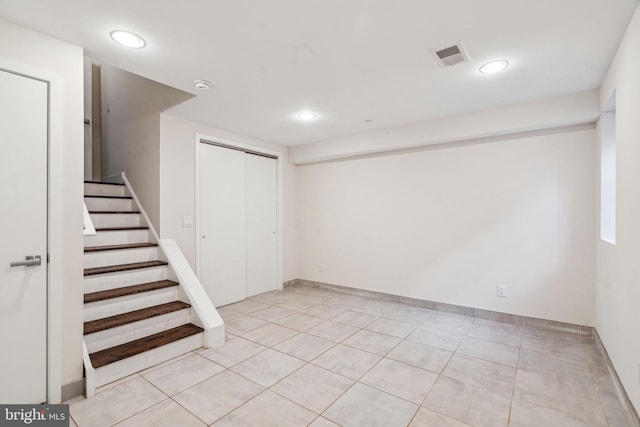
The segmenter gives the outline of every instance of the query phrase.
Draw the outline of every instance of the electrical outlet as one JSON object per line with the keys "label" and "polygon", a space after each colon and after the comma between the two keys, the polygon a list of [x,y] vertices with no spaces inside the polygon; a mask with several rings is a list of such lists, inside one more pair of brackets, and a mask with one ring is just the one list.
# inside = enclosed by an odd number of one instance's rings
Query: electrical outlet
{"label": "electrical outlet", "polygon": [[324,270],[324,266],[323,264],[319,264],[318,267],[318,272],[323,272]]}
{"label": "electrical outlet", "polygon": [[193,217],[191,216],[183,216],[183,227],[193,227]]}
{"label": "electrical outlet", "polygon": [[506,285],[497,285],[496,288],[496,293],[498,297],[506,297]]}

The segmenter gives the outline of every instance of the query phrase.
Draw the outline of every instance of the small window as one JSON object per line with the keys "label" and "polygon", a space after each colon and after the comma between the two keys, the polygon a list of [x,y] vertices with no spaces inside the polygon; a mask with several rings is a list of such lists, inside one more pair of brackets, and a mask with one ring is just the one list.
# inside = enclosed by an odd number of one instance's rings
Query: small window
{"label": "small window", "polygon": [[600,202],[600,237],[602,240],[612,244],[616,244],[616,95],[614,90],[600,119],[600,177],[601,181]]}

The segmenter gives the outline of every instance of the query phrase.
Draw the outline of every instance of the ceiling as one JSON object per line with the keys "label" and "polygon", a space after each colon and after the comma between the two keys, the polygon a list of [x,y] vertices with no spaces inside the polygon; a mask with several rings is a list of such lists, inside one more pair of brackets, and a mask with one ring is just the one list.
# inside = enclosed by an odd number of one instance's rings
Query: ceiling
{"label": "ceiling", "polygon": [[[173,115],[276,143],[292,146],[499,106],[598,88],[639,0],[321,0],[180,0],[0,0],[0,16],[85,48],[87,56],[199,96],[169,110]],[[442,69],[429,51],[454,44],[460,40],[471,58],[470,62]],[[138,51],[117,46],[108,36],[113,29],[128,29],[146,38],[147,48]],[[512,65],[502,73],[484,76],[477,71],[481,64],[494,59],[507,59]],[[197,78],[212,81],[212,89],[203,93],[194,88],[193,83]],[[303,123],[295,116],[302,110],[316,111],[318,119]]]}

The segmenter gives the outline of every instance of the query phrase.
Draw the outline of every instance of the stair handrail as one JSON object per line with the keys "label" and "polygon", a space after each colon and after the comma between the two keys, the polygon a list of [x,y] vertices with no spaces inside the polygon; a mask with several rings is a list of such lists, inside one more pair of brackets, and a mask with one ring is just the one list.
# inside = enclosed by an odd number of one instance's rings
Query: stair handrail
{"label": "stair handrail", "polygon": [[225,333],[224,322],[212,302],[201,283],[174,239],[160,239],[155,229],[133,189],[124,172],[122,172],[122,180],[139,209],[141,215],[153,237],[160,247],[177,279],[181,288],[185,293],[192,307],[205,330],[204,335],[203,346],[207,348],[225,343]]}

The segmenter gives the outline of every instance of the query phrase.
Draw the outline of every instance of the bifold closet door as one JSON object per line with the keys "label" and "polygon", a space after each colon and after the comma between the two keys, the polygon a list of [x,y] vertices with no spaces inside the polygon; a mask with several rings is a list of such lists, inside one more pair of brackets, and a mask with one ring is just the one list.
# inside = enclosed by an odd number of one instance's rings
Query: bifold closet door
{"label": "bifold closet door", "polygon": [[277,160],[272,158],[246,153],[245,158],[246,165],[245,176],[246,236],[247,240],[246,253],[246,273],[247,297],[277,289],[276,288],[276,256],[277,250],[276,227],[277,223],[276,216],[277,209],[276,168]]}
{"label": "bifold closet door", "polygon": [[200,189],[199,197],[200,203],[199,222],[200,226],[199,247],[199,279],[216,307],[239,301],[251,296],[276,289],[277,243],[276,229],[277,221],[277,159],[261,156],[201,142],[199,171]]}
{"label": "bifold closet door", "polygon": [[216,308],[246,298],[246,241],[245,208],[245,152],[200,143],[200,256],[200,280]]}

